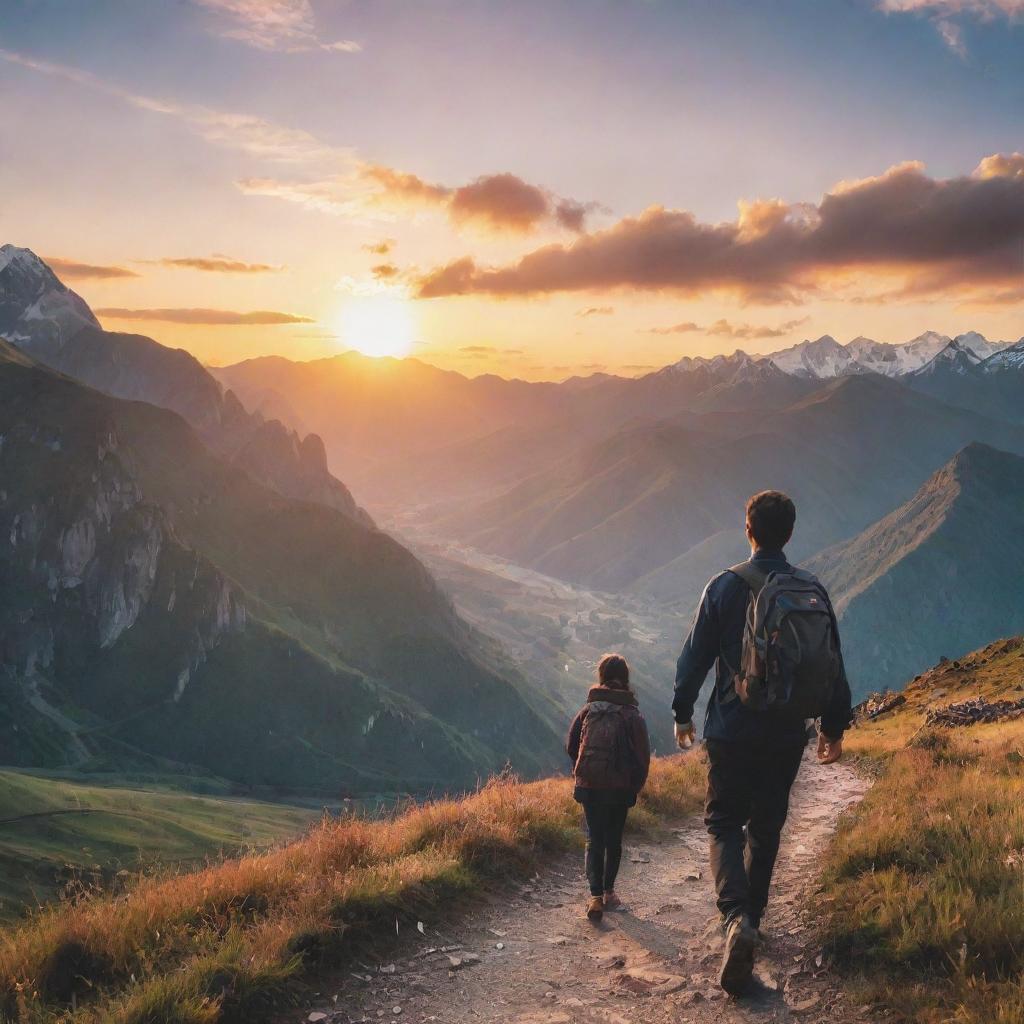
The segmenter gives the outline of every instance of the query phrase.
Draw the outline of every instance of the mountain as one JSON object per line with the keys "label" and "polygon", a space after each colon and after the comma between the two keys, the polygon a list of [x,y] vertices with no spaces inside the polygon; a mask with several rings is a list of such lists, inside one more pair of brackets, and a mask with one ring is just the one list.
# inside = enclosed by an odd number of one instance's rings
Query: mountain
{"label": "mountain", "polygon": [[24,353],[0,341],[0,643],[1,760],[8,764],[99,768],[113,764],[188,763],[244,785],[323,791],[379,792],[468,785],[510,759],[527,774],[550,767],[559,744],[544,715],[544,697],[530,692],[488,641],[464,624],[421,563],[387,534],[328,505],[290,499],[212,452],[180,415],[148,404],[115,399],[33,363]]}
{"label": "mountain", "polygon": [[850,349],[842,345],[830,335],[824,335],[813,341],[808,340],[786,349],[773,353],[769,357],[774,364],[786,372],[798,376],[819,379],[831,378],[850,373],[864,372],[864,368],[859,364],[855,355]]}
{"label": "mountain", "polygon": [[[854,373],[877,373],[892,377],[914,372],[925,365],[950,344],[953,339],[933,331],[928,331],[906,343],[893,345],[860,336],[843,345],[827,335],[772,354],[768,358],[787,373],[817,379],[826,379]],[[1001,345],[990,342],[977,332],[969,332],[955,338],[961,347],[982,360],[1000,350]]]}
{"label": "mountain", "polygon": [[78,295],[64,286],[45,263],[29,250],[5,244],[0,247],[0,336],[18,345],[26,344],[57,348],[84,328],[99,328],[99,324],[89,307]]}
{"label": "mountain", "polygon": [[1007,371],[1014,372],[1024,371],[1024,336],[1017,343],[1003,348],[984,361],[982,368],[983,372],[993,376]]}
{"label": "mountain", "polygon": [[1020,540],[1024,532],[1024,458],[975,443],[961,450],[922,486],[912,498],[851,540],[826,550],[807,565],[828,585],[840,620],[845,657],[856,696],[898,685],[943,657],[956,658],[982,644],[1024,630],[1024,552]]}
{"label": "mountain", "polygon": [[974,352],[956,339],[925,366],[904,378],[908,385],[918,391],[946,402],[1018,423],[1024,423],[1024,401],[1020,398],[1024,390],[1024,339],[1013,345],[998,348],[994,354],[979,360]]}
{"label": "mountain", "polygon": [[765,408],[792,400],[808,391],[808,383],[783,372],[769,362],[740,352],[711,359],[691,358],[634,379],[603,375],[557,383],[506,380],[490,375],[471,378],[411,359],[373,359],[354,352],[301,364],[278,357],[256,359],[213,371],[251,410],[268,401],[301,410],[302,421],[324,438],[332,468],[343,476],[372,507],[388,512],[435,507],[442,509],[495,491],[614,433],[629,423],[667,418],[694,408],[723,411]]}
{"label": "mountain", "polygon": [[144,401],[175,411],[185,418],[209,445],[285,495],[325,503],[353,517],[369,521],[345,486],[329,474],[323,443],[316,436],[303,439],[277,422],[247,413],[232,393],[228,393],[190,353],[165,347],[148,337],[104,331],[83,299],[62,284],[45,262],[29,250],[7,244],[0,248],[0,338],[4,338],[41,363],[115,397]]}
{"label": "mountain", "polygon": [[426,450],[460,437],[486,435],[525,418],[555,408],[558,385],[509,380],[490,375],[472,378],[413,359],[373,358],[355,352],[299,363],[279,356],[262,357],[212,371],[221,382],[235,391],[248,407],[257,404],[269,391],[283,397],[325,441],[339,464],[355,467],[403,452]]}
{"label": "mountain", "polygon": [[978,332],[971,331],[957,336],[953,340],[966,348],[980,360],[984,360],[1010,346],[1005,342],[991,342]]}
{"label": "mountain", "polygon": [[973,373],[983,360],[970,348],[958,339],[953,339],[924,366],[909,374],[916,379],[924,379],[938,375],[949,374],[962,377]]}
{"label": "mountain", "polygon": [[[925,479],[963,446],[977,439],[1024,454],[1024,429],[928,399],[898,382],[875,375],[854,375],[827,382],[808,395],[776,411],[697,416],[629,427],[558,462],[484,502],[471,502],[438,523],[438,531],[553,576],[611,591],[634,587],[667,599],[671,592],[665,574],[650,576],[693,550],[692,565],[704,568],[712,560],[698,553],[715,535],[714,555],[735,551],[745,498],[757,490],[773,486],[791,492],[800,510],[794,557],[801,558],[852,535],[912,495]],[[680,600],[699,584],[688,578],[678,580]]]}

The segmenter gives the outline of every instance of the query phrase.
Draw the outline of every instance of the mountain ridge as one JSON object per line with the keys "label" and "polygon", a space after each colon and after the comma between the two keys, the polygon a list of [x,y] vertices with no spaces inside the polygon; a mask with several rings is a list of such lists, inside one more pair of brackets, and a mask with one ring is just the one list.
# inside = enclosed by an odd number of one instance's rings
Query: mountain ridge
{"label": "mountain ridge", "polygon": [[[180,413],[214,449],[231,459],[242,453],[248,471],[264,474],[262,479],[289,496],[325,502],[351,516],[369,522],[368,514],[358,506],[346,486],[329,475],[323,443],[305,444],[297,435],[283,440],[280,428],[271,426],[262,416],[249,414],[231,391],[225,393],[214,377],[186,350],[169,348],[145,336],[104,331],[85,301],[62,283],[45,262],[28,249],[8,245],[0,246],[0,335],[41,363],[114,397],[144,401]],[[275,460],[252,458],[253,445],[262,439],[274,441]]]}
{"label": "mountain ridge", "polygon": [[983,644],[1024,628],[1019,583],[1024,566],[1019,540],[1024,524],[1024,457],[973,441],[960,450],[924,483],[914,496],[853,538],[823,551],[807,565],[828,585],[840,622],[851,679],[858,695],[892,686],[946,656],[954,658]]}
{"label": "mountain ridge", "polygon": [[112,756],[143,764],[147,755],[197,765],[245,785],[355,791],[464,786],[513,757],[528,775],[549,764],[558,743],[539,707],[542,702],[458,616],[423,565],[388,535],[325,505],[287,498],[215,455],[178,414],[149,404],[112,398],[29,361],[24,353],[4,344],[0,352],[0,533],[7,542],[0,550],[0,702],[19,729],[0,734],[6,762],[32,765],[103,764]]}

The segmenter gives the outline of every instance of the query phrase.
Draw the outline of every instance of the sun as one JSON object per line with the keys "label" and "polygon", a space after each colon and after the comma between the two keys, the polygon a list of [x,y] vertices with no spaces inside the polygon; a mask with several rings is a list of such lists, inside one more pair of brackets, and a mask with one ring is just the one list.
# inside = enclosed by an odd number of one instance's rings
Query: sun
{"label": "sun", "polygon": [[409,354],[416,340],[416,322],[411,301],[403,294],[378,293],[370,295],[354,295],[349,297],[339,314],[340,335],[346,347],[373,357],[403,357]]}

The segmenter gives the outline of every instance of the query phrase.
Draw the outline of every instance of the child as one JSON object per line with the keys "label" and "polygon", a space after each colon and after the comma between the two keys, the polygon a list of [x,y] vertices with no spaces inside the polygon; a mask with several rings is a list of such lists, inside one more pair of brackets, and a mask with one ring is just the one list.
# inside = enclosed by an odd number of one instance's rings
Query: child
{"label": "child", "polygon": [[600,661],[597,671],[598,684],[590,689],[586,703],[571,723],[566,750],[574,765],[574,799],[582,805],[587,823],[586,870],[591,896],[586,915],[593,922],[601,920],[604,909],[612,909],[621,903],[615,893],[615,883],[622,852],[622,836],[627,816],[647,778],[650,760],[649,738],[646,725],[630,686],[629,670],[625,659],[617,654],[607,654]]}

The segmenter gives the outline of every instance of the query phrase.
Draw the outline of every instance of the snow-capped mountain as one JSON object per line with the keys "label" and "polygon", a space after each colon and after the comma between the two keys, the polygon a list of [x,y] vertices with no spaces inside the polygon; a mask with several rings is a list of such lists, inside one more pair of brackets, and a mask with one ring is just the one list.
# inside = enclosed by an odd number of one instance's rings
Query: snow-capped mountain
{"label": "snow-capped mountain", "polygon": [[866,371],[858,363],[855,355],[848,347],[841,344],[829,335],[824,335],[814,340],[808,340],[786,349],[770,354],[767,358],[784,371],[796,376],[820,379],[836,377]]}
{"label": "snow-capped mountain", "polygon": [[716,372],[730,372],[735,369],[748,367],[752,364],[769,361],[763,357],[752,356],[742,350],[738,349],[730,355],[719,354],[712,357],[692,356],[685,356],[664,369],[669,371],[692,372],[697,369],[706,368]]}
{"label": "snow-capped mountain", "polygon": [[901,359],[897,346],[887,344],[859,335],[846,345],[861,372],[874,372],[889,376],[895,376],[900,373]]}
{"label": "snow-capped mountain", "polygon": [[85,327],[99,328],[99,324],[84,300],[61,283],[45,262],[29,249],[6,244],[0,246],[0,336],[31,354],[45,358],[46,354],[60,349],[63,344]]}
{"label": "snow-capped mountain", "polygon": [[770,357],[752,355],[737,349],[732,355],[719,354],[713,357],[687,356],[660,370],[648,375],[646,379],[669,384],[674,381],[683,384],[695,393],[706,388],[756,384],[793,376],[783,369]]}
{"label": "snow-capped mountain", "polygon": [[[927,331],[910,341],[895,345],[860,336],[843,345],[828,335],[801,343],[767,357],[783,370],[797,376],[824,379],[858,373],[878,373],[893,377],[915,372],[928,364],[947,348],[954,339],[934,331]],[[980,333],[974,331],[957,336],[958,349],[970,354],[979,362],[1004,348],[1002,344],[990,342]]]}
{"label": "snow-capped mountain", "polygon": [[950,343],[951,337],[932,331],[928,331],[906,343],[893,345],[862,338],[855,339],[848,346],[855,354],[858,362],[866,371],[883,373],[888,376],[896,376],[915,371],[929,362]]}
{"label": "snow-capped mountain", "polygon": [[998,351],[985,360],[980,367],[983,372],[991,374],[1007,370],[1024,371],[1024,336],[1019,341]]}
{"label": "snow-capped mountain", "polygon": [[952,340],[925,365],[911,372],[909,376],[917,378],[944,373],[951,373],[963,376],[973,372],[983,361],[970,346],[958,338]]}

